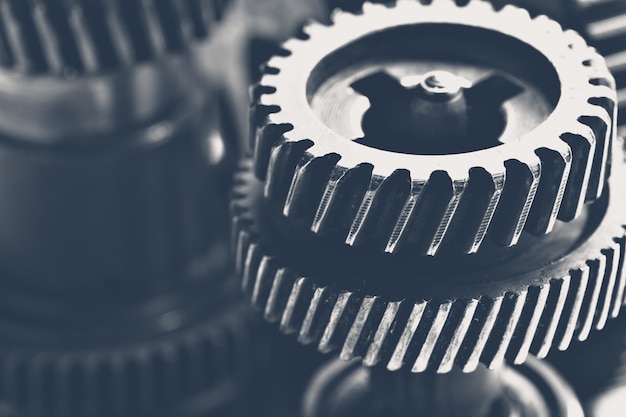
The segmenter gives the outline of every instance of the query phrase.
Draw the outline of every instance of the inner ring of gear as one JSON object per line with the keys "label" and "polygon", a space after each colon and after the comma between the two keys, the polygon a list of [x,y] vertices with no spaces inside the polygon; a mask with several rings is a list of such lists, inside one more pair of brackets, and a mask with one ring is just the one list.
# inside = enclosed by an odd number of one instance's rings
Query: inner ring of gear
{"label": "inner ring of gear", "polygon": [[[465,253],[476,253],[487,235],[507,247],[516,244],[524,230],[538,235],[551,231],[557,218],[568,221],[580,215],[584,202],[600,197],[606,178],[606,165],[611,140],[615,97],[612,78],[599,55],[572,31],[563,32],[558,24],[544,17],[531,19],[527,12],[508,5],[497,12],[486,2],[474,1],[461,8],[452,2],[437,1],[428,6],[410,1],[399,1],[396,6],[366,5],[362,15],[337,12],[332,25],[312,24],[304,28],[307,39],[292,39],[284,44],[285,55],[271,58],[257,92],[254,117],[261,127],[256,135],[255,163],[257,176],[266,180],[266,196],[284,202],[284,214],[299,216],[303,206],[317,206],[313,212],[304,214],[314,232],[322,234],[336,233],[350,246],[373,241],[386,252],[394,253],[409,245],[421,254],[435,255],[448,241]],[[309,78],[320,72],[318,67],[327,57],[373,33],[423,24],[457,25],[495,32],[527,45],[552,64],[561,88],[554,109],[543,123],[521,137],[509,140],[503,145],[461,154],[435,155],[404,154],[376,149],[348,140],[330,129],[315,115],[309,103],[315,81]],[[401,177],[404,199],[395,203],[389,216],[382,217],[375,210],[377,195],[395,177]],[[378,235],[368,231],[372,223],[377,223]]]}

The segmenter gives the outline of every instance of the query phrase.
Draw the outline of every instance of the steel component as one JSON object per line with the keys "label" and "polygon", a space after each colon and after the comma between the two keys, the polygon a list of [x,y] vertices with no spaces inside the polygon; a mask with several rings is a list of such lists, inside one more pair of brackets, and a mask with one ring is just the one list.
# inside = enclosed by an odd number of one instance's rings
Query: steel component
{"label": "steel component", "polygon": [[544,237],[527,236],[514,248],[494,248],[472,256],[417,259],[409,254],[388,255],[328,242],[311,232],[303,232],[276,211],[263,197],[261,184],[245,169],[238,177],[233,205],[237,272],[243,279],[243,289],[255,307],[263,311],[267,321],[278,321],[283,332],[297,334],[301,343],[315,343],[322,352],[340,350],[343,360],[362,356],[364,365],[382,364],[391,370],[409,368],[414,372],[432,370],[446,374],[455,364],[470,372],[481,363],[496,369],[506,359],[517,364],[523,363],[530,352],[544,358],[553,346],[564,351],[573,339],[585,340],[593,328],[602,329],[609,318],[617,315],[624,300],[625,275],[620,273],[624,262],[626,194],[618,181],[626,175],[622,161],[613,163],[613,185],[598,202],[586,209],[585,215],[570,224],[560,223],[553,233]]}
{"label": "steel component", "polygon": [[[403,0],[392,7],[366,4],[359,16],[337,11],[330,26],[313,23],[305,27],[303,37],[285,42],[283,56],[272,57],[256,90],[252,117],[257,177],[266,181],[265,196],[282,204],[286,215],[309,225],[317,234],[336,237],[350,245],[374,246],[389,253],[407,251],[429,255],[442,251],[477,252],[487,236],[506,246],[515,245],[525,231],[540,235],[551,231],[557,219],[572,220],[581,212],[584,202],[598,198],[603,188],[615,114],[613,81],[600,56],[572,31],[562,31],[558,24],[544,17],[531,18],[525,11],[508,5],[497,11],[485,2],[473,1],[461,8],[450,1],[435,1],[429,5]],[[361,117],[364,130],[369,103],[358,93],[359,83],[386,65],[384,60],[402,63],[390,67],[366,87],[372,111],[377,82],[401,95],[410,90],[415,75],[431,69],[442,69],[470,74],[477,91],[510,91],[499,98],[509,121],[504,124],[503,143],[476,144],[470,141],[457,151],[458,139],[429,155],[407,153],[404,141],[395,153],[381,144],[365,146],[359,138]],[[496,75],[479,79],[485,68],[459,71],[460,65],[441,62],[403,65],[410,44],[422,51],[412,52],[410,60],[420,60],[420,55],[453,58],[463,49],[484,48],[471,59],[516,51],[516,55],[478,64],[496,69]],[[404,42],[422,35],[431,40],[426,46]],[[531,100],[517,109],[516,99],[505,102],[515,95]],[[411,125],[404,139],[411,138],[420,127]],[[499,68],[498,64],[516,62],[518,73],[512,65]],[[373,56],[384,64],[368,65]],[[401,135],[391,130],[392,143]],[[456,42],[444,41],[454,32]],[[520,95],[514,91],[521,86],[527,92]],[[491,51],[488,39],[497,39]],[[389,53],[387,39],[395,45]],[[458,41],[469,43],[460,48]]]}
{"label": "steel component", "polygon": [[[129,301],[123,297],[94,293],[87,297],[58,299],[56,304],[49,298],[11,291],[4,286],[1,314],[0,375],[3,385],[2,400],[28,416],[64,417],[149,415],[154,416],[186,415],[184,410],[201,403],[207,397],[203,412],[194,415],[213,415],[226,409],[235,409],[239,398],[243,397],[256,372],[262,372],[262,363],[244,348],[252,345],[261,352],[268,338],[259,329],[259,324],[245,305],[232,281],[205,281],[182,290]],[[24,307],[26,301],[42,306],[36,313]],[[102,315],[104,304],[115,305],[115,310]],[[218,269],[212,271],[213,275],[227,273]]]}
{"label": "steel component", "polygon": [[[364,417],[384,415],[403,416],[409,408],[415,416],[432,416],[451,417],[461,415],[473,416],[568,417],[583,417],[582,408],[571,388],[550,366],[532,358],[526,364],[516,367],[505,367],[495,375],[489,375],[495,380],[493,384],[481,385],[484,370],[467,375],[452,375],[436,380],[399,373],[385,375],[375,369],[367,369],[360,366],[358,362],[331,361],[314,376],[308,388],[303,407],[304,417],[341,417],[359,415]],[[483,402],[481,394],[485,395],[489,401]],[[406,408],[407,403],[413,403],[413,407]],[[460,385],[469,383],[474,385]]]}
{"label": "steel component", "polygon": [[53,73],[70,79],[78,74],[104,72],[154,59],[165,54],[181,52],[193,41],[205,38],[224,12],[230,0],[129,0],[94,1],[90,0],[3,0],[0,4],[0,13],[2,46],[0,50],[0,67],[23,73]]}

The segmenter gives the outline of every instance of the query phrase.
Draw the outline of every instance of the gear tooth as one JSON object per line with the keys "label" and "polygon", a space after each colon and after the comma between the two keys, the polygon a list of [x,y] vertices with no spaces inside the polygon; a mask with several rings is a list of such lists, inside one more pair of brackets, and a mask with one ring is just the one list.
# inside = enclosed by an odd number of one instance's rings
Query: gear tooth
{"label": "gear tooth", "polygon": [[402,314],[402,310],[408,304],[401,301],[386,302],[385,308],[380,321],[376,328],[372,339],[367,348],[363,361],[364,366],[373,366],[381,362],[386,362],[393,349],[392,344],[388,343],[388,337],[392,331],[392,328],[398,320],[398,316]]}
{"label": "gear tooth", "polygon": [[2,23],[5,29],[7,37],[7,43],[11,53],[12,68],[18,71],[28,73],[33,73],[42,71],[46,69],[47,65],[44,58],[39,40],[34,31],[34,24],[32,20],[32,16],[28,12],[26,2],[10,0],[3,0],[0,4]]}
{"label": "gear tooth", "polygon": [[585,266],[584,268],[579,268],[575,269],[570,272],[570,284],[569,295],[564,308],[564,314],[556,334],[556,345],[559,350],[566,350],[569,346],[574,336],[574,332],[579,325],[579,320],[584,299],[588,288],[589,280],[589,268]]}
{"label": "gear tooth", "polygon": [[[260,128],[257,132],[251,133],[255,136],[253,150],[254,148],[254,160],[255,174],[259,179],[264,180],[273,173],[268,173],[268,169],[272,162],[273,153],[278,152],[285,152],[274,150],[280,147],[284,142],[286,133],[293,129],[293,126],[288,124],[274,124],[272,123]],[[261,106],[257,106],[252,117],[257,118],[267,117],[270,113],[277,110],[276,108]],[[252,125],[250,129],[255,129]]]}
{"label": "gear tooth", "polygon": [[[614,134],[611,117],[604,109],[594,105],[590,105],[584,115],[579,119],[580,123],[589,128],[595,141],[593,160],[591,166],[589,177],[589,184],[585,198],[586,201],[591,201],[600,198],[604,189],[605,181],[607,174],[607,167]],[[591,99],[591,104],[593,104],[595,99]]]}
{"label": "gear tooth", "polygon": [[346,291],[342,291],[339,295],[331,313],[330,318],[324,330],[318,346],[319,351],[325,353],[333,351],[342,345],[342,341],[347,339],[348,330],[355,319],[355,315],[361,304],[361,297],[353,292]]}
{"label": "gear tooth", "polygon": [[287,268],[280,268],[272,281],[270,291],[264,311],[264,316],[267,321],[274,322],[280,320],[282,312],[284,310],[289,297],[290,291],[294,284],[296,278]]}
{"label": "gear tooth", "polygon": [[289,210],[289,206],[286,201],[293,181],[303,163],[309,159],[306,153],[312,144],[309,140],[297,142],[285,142],[275,147],[272,151],[269,160],[269,170],[265,169],[269,174],[266,178],[264,190],[266,196],[277,201],[281,204],[286,204],[286,210]]}
{"label": "gear tooth", "polygon": [[499,203],[487,234],[500,244],[507,246],[515,245],[519,239],[526,224],[538,188],[542,170],[541,163],[537,156],[533,154],[519,160],[509,160],[504,163],[506,171],[506,178]]}
{"label": "gear tooth", "polygon": [[436,314],[434,318],[423,343],[421,343],[421,348],[418,355],[413,364],[412,372],[423,372],[432,367],[432,357],[435,351],[435,348],[445,327],[447,321],[452,307],[452,303],[448,301],[440,304]]}
{"label": "gear tooth", "polygon": [[316,342],[319,338],[323,330],[323,324],[325,320],[330,314],[330,308],[327,307],[334,304],[339,294],[334,293],[327,287],[313,287],[311,297],[307,297],[308,303],[307,308],[302,310],[305,312],[298,329],[294,329],[298,332],[298,341],[303,344],[308,344]]}
{"label": "gear tooth", "polygon": [[503,167],[490,173],[483,167],[472,168],[469,173],[469,180],[465,190],[461,196],[456,212],[450,224],[448,231],[450,238],[445,241],[442,250],[457,253],[475,253],[479,248],[487,233],[488,228],[491,223],[500,199],[504,187],[506,175]]}
{"label": "gear tooth", "polygon": [[[301,160],[296,169],[288,191],[284,206],[283,213],[289,217],[301,219],[306,223],[311,224],[319,206],[325,187],[335,168],[340,156],[336,154],[331,154],[320,157],[312,157],[308,154]],[[308,151],[312,151],[311,147]]]}
{"label": "gear tooth", "polygon": [[417,181],[412,181],[408,198],[405,200],[399,216],[387,241],[385,249],[385,252],[390,253],[394,253],[402,247],[407,234],[410,228],[416,206],[421,197],[427,182]]}
{"label": "gear tooth", "polygon": [[618,259],[618,270],[616,271],[617,277],[616,289],[613,302],[612,303],[611,314],[610,313],[611,318],[615,318],[619,315],[621,308],[624,303],[624,297],[626,290],[626,274],[623,268],[626,256],[626,235],[622,235],[615,239],[616,245],[616,259]]}
{"label": "gear tooth", "polygon": [[531,351],[540,358],[546,357],[554,343],[554,340],[557,333],[558,327],[561,323],[564,308],[567,300],[567,296],[570,290],[570,276],[568,275],[560,279],[551,280],[551,288],[545,308],[543,313],[545,325],[539,330],[531,347]]}
{"label": "gear tooth", "polygon": [[486,346],[481,355],[481,361],[486,364],[489,369],[497,369],[503,364],[508,349],[510,345],[517,325],[521,317],[526,299],[528,294],[528,290],[523,290],[518,293],[506,293],[503,299],[503,306],[499,313],[498,318],[492,330]]}
{"label": "gear tooth", "polygon": [[259,265],[258,270],[254,277],[254,284],[252,285],[251,300],[251,305],[256,308],[262,310],[267,303],[267,300],[271,291],[272,280],[275,276],[277,272],[276,261],[272,258],[267,256],[263,256]]}
{"label": "gear tooth", "polygon": [[544,33],[546,35],[551,36],[558,35],[563,33],[563,29],[561,25],[556,21],[551,19],[545,15],[538,15],[533,19],[538,25]]}
{"label": "gear tooth", "polygon": [[407,318],[406,323],[402,326],[394,326],[399,331],[399,338],[387,363],[387,369],[393,371],[401,369],[405,362],[405,357],[410,346],[411,342],[420,323],[427,306],[427,302],[419,302],[414,304]]}
{"label": "gear tooth", "polygon": [[561,138],[570,148],[572,153],[572,161],[571,168],[560,209],[559,208],[558,219],[565,221],[570,221],[577,217],[582,210],[588,190],[593,163],[595,159],[594,150],[597,149],[596,144],[596,138],[592,131],[588,128],[575,132],[569,132],[562,135]]}
{"label": "gear tooth", "polygon": [[390,176],[383,178],[377,176],[373,178],[353,221],[346,239],[347,244],[355,246],[366,244],[371,244],[383,249],[386,240],[392,233],[397,222],[401,217],[402,210],[411,192],[411,181],[409,172],[405,170],[396,170]]}
{"label": "gear tooth", "polygon": [[463,372],[470,372],[475,371],[479,364],[481,357],[489,339],[491,333],[495,325],[501,310],[503,301],[503,297],[497,297],[493,299],[486,297],[482,297],[479,304],[475,317],[463,343],[457,362],[462,368]]}
{"label": "gear tooth", "polygon": [[341,348],[340,359],[345,360],[349,360],[355,357],[365,355],[365,348],[372,340],[376,328],[372,325],[376,320],[376,316],[382,316],[382,303],[378,296],[366,296],[362,298],[361,304],[355,314],[355,317],[346,336],[345,341]]}
{"label": "gear tooth", "polygon": [[442,171],[435,171],[423,187],[412,209],[404,232],[394,249],[395,250],[405,245],[415,245],[418,253],[432,256],[437,252],[467,184],[467,180],[453,181],[447,173]]}
{"label": "gear tooth", "polygon": [[533,234],[538,235],[546,234],[551,231],[555,223],[562,201],[572,164],[572,152],[568,145],[564,142],[560,141],[549,148],[541,148],[536,151],[537,156],[541,159],[541,175],[539,185],[537,191],[527,222],[526,230]]}
{"label": "gear tooth", "polygon": [[344,237],[349,233],[350,219],[356,219],[360,207],[364,200],[372,178],[372,166],[368,164],[362,164],[347,171],[338,168],[334,169],[327,184],[311,226],[311,230],[321,235],[335,234]]}
{"label": "gear tooth", "polygon": [[598,267],[601,266],[598,261],[592,261],[580,268],[580,270],[584,278],[586,278],[587,288],[581,304],[578,320],[579,322],[574,336],[578,341],[585,341],[590,334],[602,283],[602,281],[598,275]]}
{"label": "gear tooth", "polygon": [[303,277],[300,277],[294,281],[293,286],[291,287],[288,299],[280,320],[280,330],[286,334],[297,332],[300,328],[312,297],[314,290],[309,280]]}
{"label": "gear tooth", "polygon": [[442,374],[448,373],[452,370],[460,352],[464,341],[469,331],[479,304],[479,300],[475,299],[470,299],[463,305],[453,305],[451,315],[457,314],[460,317],[451,330],[453,332],[449,339],[449,343],[442,348],[443,355],[437,368],[437,373]]}
{"label": "gear tooth", "polygon": [[597,315],[594,325],[596,330],[603,330],[610,315],[616,293],[620,292],[618,286],[618,278],[620,255],[620,248],[617,242],[613,242],[610,248],[602,250],[602,256],[605,260],[604,283],[600,297]]}
{"label": "gear tooth", "polygon": [[527,297],[522,314],[518,323],[510,346],[507,353],[507,358],[511,358],[514,364],[521,364],[525,362],[530,352],[532,342],[537,332],[541,317],[546,305],[551,286],[547,284],[529,288]]}

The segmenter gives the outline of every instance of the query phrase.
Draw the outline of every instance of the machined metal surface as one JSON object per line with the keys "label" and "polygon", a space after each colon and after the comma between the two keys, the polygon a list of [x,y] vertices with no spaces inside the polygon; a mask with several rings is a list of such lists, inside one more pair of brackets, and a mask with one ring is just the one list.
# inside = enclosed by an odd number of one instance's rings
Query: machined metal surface
{"label": "machined metal surface", "polygon": [[619,185],[623,164],[619,159],[614,164],[613,187],[579,219],[572,223],[560,223],[551,235],[541,238],[529,236],[516,247],[489,250],[484,256],[417,258],[372,253],[341,244],[332,244],[289,223],[262,195],[262,184],[245,171],[239,177],[234,199],[236,262],[245,293],[269,321],[279,321],[283,332],[296,334],[302,343],[315,343],[322,352],[340,350],[342,358],[362,357],[365,365],[384,364],[391,370],[407,367],[418,373],[432,368],[444,374],[457,365],[470,372],[481,362],[494,369],[507,360],[522,364],[530,352],[544,358],[552,347],[566,349],[573,338],[585,340],[593,328],[602,329],[608,318],[617,315],[624,299],[625,276],[620,273],[624,260],[624,204],[626,197]]}
{"label": "machined metal surface", "polygon": [[[596,199],[604,187],[608,151],[613,133],[614,102],[613,81],[600,56],[572,31],[563,32],[558,24],[544,17],[532,18],[524,11],[508,5],[497,12],[489,4],[475,0],[462,8],[447,0],[426,5],[402,0],[392,7],[366,4],[361,15],[337,12],[331,25],[312,24],[304,28],[304,37],[284,43],[285,55],[271,58],[255,95],[255,155],[257,176],[266,181],[266,196],[282,203],[285,214],[309,223],[312,230],[319,234],[335,236],[351,245],[374,245],[391,254],[403,250],[434,256],[441,248],[470,253],[477,251],[487,236],[507,246],[517,243],[524,230],[541,235],[553,229],[556,219],[571,220],[581,212],[584,202]],[[450,151],[394,151],[391,147],[401,141],[419,143],[424,130],[396,132],[391,121],[388,139],[382,136],[377,145],[363,144],[359,136],[361,117],[368,107],[364,96],[348,91],[360,89],[354,84],[379,75],[387,91],[413,85],[417,76],[433,69],[456,71],[479,89],[498,91],[520,87],[524,91],[502,105],[508,121],[495,144],[476,143],[484,136],[472,134],[461,150],[453,143]],[[547,117],[532,112],[544,105]],[[497,62],[489,62],[488,56],[498,56]],[[471,61],[464,68],[463,59]],[[471,57],[462,51],[473,51]]]}

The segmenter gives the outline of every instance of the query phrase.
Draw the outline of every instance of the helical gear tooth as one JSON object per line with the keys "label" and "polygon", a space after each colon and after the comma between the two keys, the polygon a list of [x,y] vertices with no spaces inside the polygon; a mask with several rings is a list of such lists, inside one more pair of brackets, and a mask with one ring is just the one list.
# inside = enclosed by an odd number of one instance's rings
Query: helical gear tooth
{"label": "helical gear tooth", "polygon": [[585,126],[581,126],[575,123],[581,128],[564,134],[560,137],[571,148],[572,158],[571,168],[563,196],[563,200],[558,213],[558,219],[565,221],[570,221],[577,217],[582,210],[588,190],[592,167],[595,157],[596,141],[596,137],[592,131]]}
{"label": "helical gear tooth", "polygon": [[288,301],[291,289],[295,283],[296,277],[292,274],[290,270],[281,267],[272,281],[270,291],[264,311],[264,316],[267,321],[274,322],[279,321]]}
{"label": "helical gear tooth", "polygon": [[430,367],[432,367],[431,360],[436,346],[450,313],[452,306],[452,302],[443,302],[439,307],[427,333],[418,355],[413,364],[411,371],[414,372],[423,372]]}
{"label": "helical gear tooth", "polygon": [[280,328],[282,332],[288,334],[298,332],[304,320],[315,290],[311,284],[310,280],[306,278],[300,277],[294,281],[284,310],[280,320]]}
{"label": "helical gear tooth", "polygon": [[617,278],[615,295],[612,304],[610,316],[612,318],[616,318],[619,314],[621,307],[624,303],[624,296],[626,289],[626,272],[623,267],[626,254],[626,237],[620,237],[615,239],[616,245],[615,249],[617,252],[615,258],[618,262]]}
{"label": "helical gear tooth", "polygon": [[513,364],[521,364],[525,362],[530,352],[531,346],[539,325],[542,314],[545,308],[549,293],[551,289],[550,285],[545,284],[540,286],[529,288],[527,297],[521,317],[514,334],[513,339],[507,353],[507,357],[512,357]]}
{"label": "helical gear tooth", "polygon": [[[453,181],[444,171],[435,171],[420,191],[410,211],[408,223],[398,237],[399,241],[392,249],[387,251],[392,252],[406,245],[415,245],[418,253],[432,256],[438,251],[465,189],[467,181]],[[395,238],[395,231],[391,236]],[[409,200],[407,203],[412,204]]]}
{"label": "helical gear tooth", "polygon": [[319,351],[325,353],[333,351],[344,344],[342,341],[347,339],[347,334],[351,325],[355,320],[355,312],[361,304],[361,299],[360,295],[347,291],[340,293],[330,315],[330,319],[325,327],[318,346]]}
{"label": "helical gear tooth", "polygon": [[368,190],[372,175],[372,165],[360,165],[352,169],[345,171],[341,168],[335,167],[327,183],[311,225],[311,230],[316,233],[322,235],[334,234],[343,237],[348,236],[350,223],[347,219],[355,218]]}
{"label": "helical gear tooth", "polygon": [[562,317],[570,285],[570,277],[566,276],[553,283],[543,315],[547,316],[545,320],[546,325],[537,334],[542,336],[534,340],[531,349],[536,356],[540,358],[546,357],[554,343],[555,336]]}
{"label": "helical gear tooth", "polygon": [[270,257],[264,256],[261,260],[259,266],[259,271],[258,276],[254,283],[250,297],[251,306],[261,309],[267,305],[267,300],[271,291],[271,283],[277,272],[276,263],[274,259]]}
{"label": "helical gear tooth", "polygon": [[452,218],[448,230],[448,238],[444,243],[442,249],[460,253],[476,253],[487,235],[488,228],[492,221],[500,200],[505,183],[504,167],[493,173],[488,172],[485,168],[480,167],[471,169],[469,173],[469,180],[460,198],[456,212]]}
{"label": "helical gear tooth", "polygon": [[386,366],[388,370],[393,371],[401,369],[405,363],[407,354],[412,341],[424,315],[428,303],[423,301],[414,304],[409,314],[405,325],[401,328],[399,340],[395,346]]}
{"label": "helical gear tooth", "polygon": [[7,38],[7,44],[10,51],[11,59],[11,67],[20,72],[31,73],[39,72],[45,70],[47,67],[40,42],[34,31],[34,23],[28,10],[26,2],[13,0],[3,0],[0,4],[0,8],[2,21],[2,25],[5,29]]}
{"label": "helical gear tooth", "polygon": [[550,232],[554,226],[564,195],[572,164],[572,152],[570,147],[564,142],[555,143],[552,148],[541,148],[536,151],[537,156],[541,159],[542,170],[539,184],[537,191],[527,222],[526,230],[535,235],[541,235]]}
{"label": "helical gear tooth", "polygon": [[382,313],[382,304],[379,297],[375,296],[366,296],[362,298],[361,304],[355,314],[355,317],[346,336],[345,341],[342,346],[340,354],[340,359],[345,360],[349,360],[355,357],[365,355],[365,348],[372,339],[375,329],[372,325],[375,316]]}
{"label": "helical gear tooth", "polygon": [[585,266],[584,268],[579,268],[571,271],[570,276],[570,286],[568,298],[564,307],[564,315],[556,334],[556,345],[559,350],[566,350],[569,346],[573,338],[578,325],[582,307],[586,292],[588,288],[589,280],[589,268]]}
{"label": "helical gear tooth", "polygon": [[596,319],[594,323],[594,328],[597,330],[603,330],[610,315],[616,293],[621,292],[618,290],[616,291],[618,283],[617,280],[618,279],[617,275],[619,270],[620,250],[619,246],[615,241],[611,247],[603,250],[602,255],[605,259],[604,284],[602,290]]}
{"label": "helical gear tooth", "polygon": [[[264,192],[267,197],[282,204],[286,202],[292,183],[299,168],[307,159],[306,152],[311,145],[311,141],[292,142],[286,141],[273,148],[272,154],[269,160],[269,168],[264,189]],[[257,170],[262,168],[256,165]]]}
{"label": "helical gear tooth", "polygon": [[613,129],[611,117],[605,110],[595,105],[590,105],[585,115],[580,118],[580,122],[591,129],[596,143],[594,157],[591,166],[587,191],[585,198],[588,202],[600,198],[604,189],[607,169],[607,163],[611,152]]}
{"label": "helical gear tooth", "polygon": [[579,341],[583,341],[587,339],[593,327],[594,319],[595,321],[601,291],[603,284],[604,273],[606,269],[606,261],[603,257],[589,262],[587,262],[588,269],[590,290],[585,297],[581,313],[583,313],[580,319],[581,323],[578,329],[576,337]]}
{"label": "helical gear tooth", "polygon": [[533,154],[519,160],[509,160],[504,163],[506,170],[506,177],[499,203],[487,233],[497,242],[506,246],[511,246],[517,243],[526,225],[539,185],[542,172],[542,166],[538,157]]}
{"label": "helical gear tooth", "polygon": [[311,225],[320,203],[324,197],[324,193],[328,180],[336,170],[336,165],[340,157],[336,154],[330,154],[322,157],[312,158],[307,154],[297,165],[286,196],[283,212],[288,217],[301,219]]}
{"label": "helical gear tooth", "polygon": [[458,307],[460,317],[454,328],[450,341],[444,352],[437,368],[437,373],[448,373],[452,370],[456,361],[464,340],[470,329],[477,308],[479,304],[479,300],[475,299],[471,299],[464,305]]}
{"label": "helical gear tooth", "polygon": [[480,359],[488,342],[490,335],[495,325],[503,303],[503,297],[499,297],[492,299],[484,297],[480,301],[478,309],[475,314],[475,318],[464,342],[461,350],[463,354],[459,357],[458,362],[464,372],[471,372],[476,370],[480,362]]}
{"label": "helical gear tooth", "polygon": [[352,223],[345,242],[349,245],[356,246],[367,243],[373,243],[382,250],[386,239],[391,235],[402,210],[411,192],[411,184],[410,175],[407,170],[397,170],[387,178],[373,177],[358,210],[357,215]]}
{"label": "helical gear tooth", "polygon": [[521,317],[528,290],[523,290],[516,294],[512,293],[507,293],[503,300],[503,308],[501,311],[500,322],[497,322],[490,335],[491,340],[498,341],[493,344],[493,348],[482,351],[481,360],[491,369],[495,369],[499,367],[503,364],[507,350],[510,344],[516,327]]}
{"label": "helical gear tooth", "polygon": [[402,301],[396,301],[387,303],[378,325],[375,330],[374,335],[368,347],[363,360],[363,364],[367,366],[373,366],[382,361],[384,361],[385,349],[385,341],[394,323],[402,305]]}
{"label": "helical gear tooth", "polygon": [[324,324],[329,322],[330,317],[333,310],[331,306],[335,304],[340,296],[329,287],[320,287],[314,289],[310,302],[299,331],[298,341],[303,344],[308,344],[318,342],[321,337],[324,330]]}

